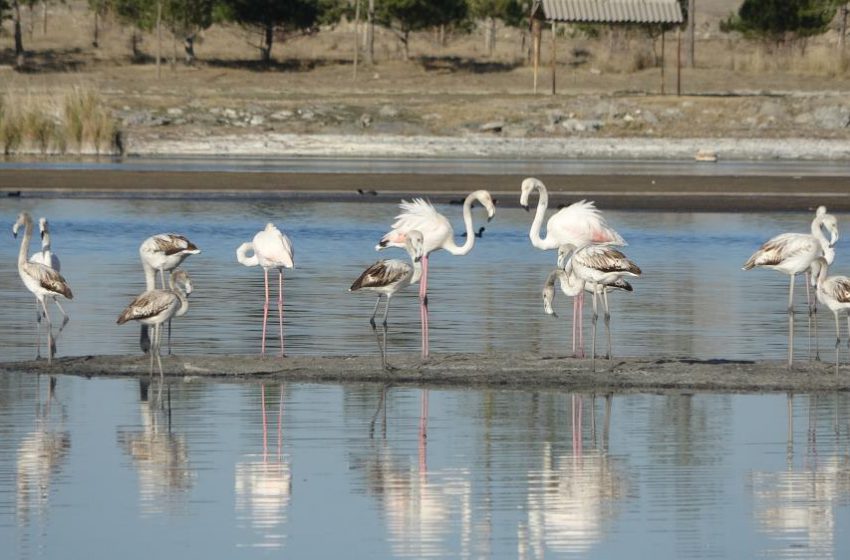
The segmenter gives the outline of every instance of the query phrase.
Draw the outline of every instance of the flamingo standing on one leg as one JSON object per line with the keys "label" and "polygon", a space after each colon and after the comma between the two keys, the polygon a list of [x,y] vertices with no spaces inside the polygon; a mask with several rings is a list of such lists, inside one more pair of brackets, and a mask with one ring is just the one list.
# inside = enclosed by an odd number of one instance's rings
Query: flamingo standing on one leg
{"label": "flamingo standing on one leg", "polygon": [[[52,252],[49,226],[46,218],[42,217],[39,220],[39,228],[41,240],[41,250],[32,254],[29,259],[29,262],[42,264],[51,268],[57,272],[61,272],[61,263],[58,257]],[[37,336],[37,354],[36,359],[40,358],[40,330],[42,315],[41,306],[36,298]],[[57,300],[54,300],[63,315],[63,322],[58,331],[57,335],[63,330],[68,321],[68,317]]]}
{"label": "flamingo standing on one leg", "polygon": [[488,221],[492,219],[495,213],[495,206],[489,192],[485,190],[478,190],[469,194],[463,202],[463,216],[467,237],[463,245],[457,245],[454,239],[454,231],[448,219],[437,211],[431,203],[419,198],[410,202],[404,201],[399,205],[402,210],[392,225],[392,230],[383,236],[376,248],[381,250],[387,247],[404,247],[409,233],[413,230],[419,230],[423,236],[422,274],[420,282],[420,312],[422,327],[422,340],[421,355],[424,360],[429,356],[428,309],[427,287],[429,254],[436,250],[443,249],[456,256],[466,255],[472,250],[475,240],[471,208],[474,201],[478,201],[487,209]]}
{"label": "flamingo standing on one leg", "polygon": [[[790,275],[788,307],[789,328],[788,343],[788,368],[793,365],[793,341],[794,319],[793,294],[796,275],[803,272],[808,273],[813,261],[834,246],[839,237],[836,217],[827,214],[825,206],[820,206],[811,225],[811,234],[795,233],[780,234],[764,243],[744,264],[743,270],[749,270],[756,267],[770,268]],[[825,228],[831,233],[831,238],[828,242],[821,228]],[[808,311],[812,312],[811,304]]]}
{"label": "flamingo standing on one leg", "polygon": [[[548,192],[541,180],[534,178],[527,178],[522,182],[520,203],[526,210],[530,210],[528,200],[534,190],[538,190],[539,198],[536,213],[529,234],[533,246],[542,250],[558,249],[565,245],[580,247],[590,244],[619,245],[627,244],[621,235],[611,228],[593,202],[583,200],[572,204],[560,210],[548,219],[546,229],[546,238],[541,238],[541,228],[548,205]],[[579,344],[583,355],[583,331],[582,326],[583,292],[580,291],[574,302],[573,316],[579,319],[573,323],[573,336],[572,344],[574,355],[576,351],[576,330],[578,330]]]}
{"label": "flamingo standing on one leg", "polygon": [[[164,233],[151,236],[140,245],[139,252],[145,276],[147,292],[156,288],[156,272],[159,271],[163,289],[168,289],[166,284],[165,273],[174,271],[188,256],[201,253],[199,248],[184,236],[173,233]],[[140,347],[146,354],[149,350],[150,344],[147,325],[143,324],[140,333]],[[169,319],[168,336],[168,349],[171,353],[171,323]]]}
{"label": "flamingo standing on one leg", "polygon": [[43,264],[28,261],[27,256],[33,231],[33,221],[28,212],[22,212],[13,227],[13,233],[16,238],[18,231],[22,225],[25,230],[18,257],[18,268],[19,274],[27,289],[33,293],[39,302],[48,326],[48,363],[52,363],[52,358],[55,351],[55,344],[52,333],[52,325],[45,302],[45,297],[51,297],[64,316],[63,327],[69,318],[57,299],[60,295],[70,300],[74,296],[66,281],[59,272]]}
{"label": "flamingo standing on one leg", "polygon": [[816,288],[816,295],[818,300],[829,308],[834,313],[836,331],[835,354],[835,366],[836,374],[838,373],[839,363],[840,329],[839,314],[846,313],[848,321],[848,350],[850,350],[850,279],[846,276],[827,276],[829,264],[824,257],[819,257],[813,261],[813,271]]}
{"label": "flamingo standing on one leg", "polygon": [[153,375],[153,364],[155,356],[158,365],[161,381],[164,376],[161,361],[161,330],[162,324],[176,316],[184,315],[188,309],[187,292],[191,291],[191,284],[187,274],[180,270],[172,270],[168,290],[159,289],[147,290],[135,298],[122,312],[116,322],[119,325],[131,320],[135,320],[149,327],[153,327],[153,337],[150,350],[150,374]]}
{"label": "flamingo standing on one leg", "polygon": [[598,316],[597,305],[597,295],[601,293],[605,310],[605,321],[608,332],[609,350],[609,359],[612,359],[610,328],[610,316],[607,298],[607,290],[600,287],[614,284],[624,276],[639,277],[642,273],[641,269],[621,252],[613,247],[602,245],[590,245],[580,248],[576,248],[568,244],[559,249],[559,267],[563,266],[565,271],[572,271],[578,279],[590,285],[593,305],[591,359],[592,369],[595,370],[596,347],[596,329]]}
{"label": "flamingo standing on one leg", "polygon": [[[283,268],[294,268],[292,245],[290,239],[271,223],[268,223],[265,228],[256,234],[251,242],[244,243],[237,248],[236,253],[238,262],[246,266],[261,266],[264,270],[265,292],[261,352],[264,356],[265,352],[266,329],[269,307],[269,281],[268,277],[269,269],[276,268],[279,274],[279,284],[278,307],[280,334],[280,355],[284,357],[283,310]],[[247,256],[252,251],[253,255]]]}

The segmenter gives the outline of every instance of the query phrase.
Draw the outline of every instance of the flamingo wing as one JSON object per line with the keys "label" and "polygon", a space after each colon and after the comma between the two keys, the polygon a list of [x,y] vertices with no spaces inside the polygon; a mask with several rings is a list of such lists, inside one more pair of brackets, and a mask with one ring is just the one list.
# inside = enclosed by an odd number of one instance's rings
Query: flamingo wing
{"label": "flamingo wing", "polygon": [[743,269],[748,270],[760,266],[775,266],[794,258],[816,253],[819,247],[818,243],[811,235],[795,233],[786,233],[775,237],[764,243],[746,262]]}
{"label": "flamingo wing", "polygon": [[292,244],[289,238],[276,227],[272,224],[268,224],[265,229],[256,234],[253,240],[254,249],[260,260],[260,264],[263,266],[292,268],[294,264]]}
{"label": "flamingo wing", "polygon": [[176,308],[179,304],[179,298],[171,291],[157,289],[144,292],[135,298],[122,312],[117,320],[117,324],[122,324],[130,320],[141,320],[153,318],[168,311],[170,307]]}
{"label": "flamingo wing", "polygon": [[620,272],[639,276],[642,272],[640,268],[620,251],[610,246],[600,245],[594,245],[586,248],[578,252],[574,257],[584,266],[605,273]]}
{"label": "flamingo wing", "polygon": [[366,269],[354,282],[349,289],[349,291],[355,291],[364,288],[377,288],[389,286],[403,280],[412,273],[412,267],[408,264],[399,260],[394,259],[390,260],[382,260],[375,263]]}
{"label": "flamingo wing", "polygon": [[830,294],[832,298],[841,303],[850,303],[850,278],[843,276],[835,276],[830,279],[831,281],[829,285]]}
{"label": "flamingo wing", "polygon": [[424,242],[424,252],[428,253],[438,247],[447,239],[453,235],[453,230],[449,221],[435,209],[431,203],[421,198],[416,198],[409,202],[403,200],[400,205],[402,211],[396,218],[391,231],[384,235],[376,248],[380,249],[390,246],[404,248],[407,232],[413,230],[418,230],[423,234]]}
{"label": "flamingo wing", "polygon": [[61,274],[52,268],[40,263],[28,262],[24,264],[24,272],[32,278],[44,289],[54,294],[61,295],[68,299],[73,299],[73,294],[67,282]]}
{"label": "flamingo wing", "polygon": [[547,236],[553,236],[561,245],[570,243],[580,247],[590,243],[623,246],[627,244],[623,237],[611,227],[592,201],[582,200],[562,209],[550,218],[547,224]]}

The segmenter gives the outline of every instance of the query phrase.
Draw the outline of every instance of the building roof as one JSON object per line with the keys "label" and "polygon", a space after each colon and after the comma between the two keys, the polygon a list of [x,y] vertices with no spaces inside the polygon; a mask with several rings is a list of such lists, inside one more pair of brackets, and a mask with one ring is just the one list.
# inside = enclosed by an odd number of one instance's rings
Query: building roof
{"label": "building roof", "polygon": [[548,21],[594,23],[683,23],[683,16],[678,0],[537,0],[532,10],[539,17],[541,4],[543,19]]}

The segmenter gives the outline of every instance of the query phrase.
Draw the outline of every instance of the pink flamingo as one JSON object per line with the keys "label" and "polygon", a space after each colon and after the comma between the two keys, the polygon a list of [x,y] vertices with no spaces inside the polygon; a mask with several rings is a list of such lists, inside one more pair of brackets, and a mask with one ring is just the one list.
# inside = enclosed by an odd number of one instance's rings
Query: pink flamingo
{"label": "pink flamingo", "polygon": [[410,231],[417,230],[423,234],[422,273],[420,283],[420,314],[422,326],[422,338],[421,355],[424,360],[429,354],[427,284],[429,255],[432,251],[443,249],[456,256],[466,255],[472,250],[475,240],[471,208],[474,201],[478,201],[487,209],[488,221],[492,219],[495,213],[495,206],[489,192],[485,190],[477,190],[467,196],[463,205],[463,216],[467,237],[463,245],[457,245],[454,239],[454,231],[448,219],[437,211],[431,203],[419,198],[409,202],[403,200],[400,206],[402,213],[397,216],[391,231],[384,235],[375,250],[381,250],[387,247],[405,247],[407,237]]}
{"label": "pink flamingo", "polygon": [[[548,192],[541,180],[534,178],[526,178],[521,185],[521,204],[527,211],[531,209],[528,203],[531,193],[536,189],[540,195],[535,216],[530,231],[529,236],[533,246],[542,250],[556,250],[565,245],[571,245],[575,247],[583,247],[589,244],[614,245],[628,245],[622,236],[609,226],[593,201],[582,200],[562,209],[548,219],[546,229],[546,238],[541,238],[540,233],[543,221],[548,205]],[[574,300],[574,317],[578,316],[578,327],[579,345],[583,355],[582,314],[584,294],[582,290]],[[576,322],[574,322],[572,344],[574,354],[576,351]]]}
{"label": "pink flamingo", "polygon": [[[244,243],[237,248],[236,253],[238,262],[246,266],[261,266],[264,270],[265,297],[264,302],[261,353],[265,355],[266,330],[270,300],[269,287],[269,269],[277,268],[279,275],[279,283],[278,308],[280,335],[280,356],[284,357],[283,304],[283,268],[294,268],[292,245],[290,239],[271,223],[268,223],[265,228],[256,234],[251,242]],[[249,251],[253,251],[253,255],[248,256]]]}

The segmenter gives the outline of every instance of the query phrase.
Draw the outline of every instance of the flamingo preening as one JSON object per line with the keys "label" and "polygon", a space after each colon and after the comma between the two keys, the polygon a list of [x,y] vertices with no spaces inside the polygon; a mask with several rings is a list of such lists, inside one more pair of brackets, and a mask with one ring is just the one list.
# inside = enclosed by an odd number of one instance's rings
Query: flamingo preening
{"label": "flamingo preening", "polygon": [[[765,242],[744,264],[743,271],[758,267],[777,270],[790,276],[788,307],[789,330],[788,339],[788,367],[793,365],[793,341],[794,319],[793,294],[796,274],[805,273],[807,278],[814,260],[827,254],[837,241],[839,237],[836,218],[828,213],[824,206],[819,206],[811,226],[811,233],[783,233]],[[813,313],[809,293],[809,283],[807,280],[806,288],[809,299],[809,313]],[[824,227],[830,232],[830,240],[827,240],[823,232]]]}
{"label": "flamingo preening", "polygon": [[[237,261],[246,266],[260,266],[264,269],[265,295],[263,313],[263,318],[261,354],[265,355],[266,328],[270,301],[269,288],[269,270],[273,268],[277,269],[279,274],[278,310],[280,334],[280,355],[284,357],[283,304],[283,268],[294,268],[292,245],[290,239],[271,223],[268,223],[265,228],[256,234],[251,242],[242,243],[236,250]],[[254,253],[248,257],[249,251]]]}
{"label": "flamingo preening", "polygon": [[[563,208],[549,218],[546,227],[546,237],[541,237],[541,229],[548,205],[548,192],[543,182],[535,178],[526,178],[521,185],[521,204],[524,209],[529,210],[529,197],[537,189],[539,197],[536,213],[529,232],[529,237],[533,246],[542,250],[556,250],[566,245],[581,247],[591,244],[616,245],[627,245],[623,237],[610,226],[592,201],[582,200]],[[579,291],[578,297],[574,299],[574,308],[573,315],[578,317],[579,347],[583,348],[582,330],[583,291]],[[576,331],[574,328],[572,345],[574,354],[576,351]]]}
{"label": "flamingo preening", "polygon": [[418,230],[423,235],[422,268],[419,293],[420,301],[420,314],[422,326],[422,338],[421,355],[424,360],[429,356],[428,308],[427,288],[429,253],[442,249],[456,256],[467,255],[472,249],[475,242],[475,233],[471,211],[473,202],[477,200],[486,208],[489,222],[495,214],[495,206],[489,192],[485,190],[478,190],[469,194],[465,199],[463,205],[463,216],[467,240],[460,246],[455,242],[453,229],[448,219],[437,211],[431,203],[419,198],[409,202],[403,200],[400,206],[402,210],[392,225],[392,230],[383,236],[375,249],[381,250],[387,247],[405,247],[408,234],[413,230]]}
{"label": "flamingo preening", "polygon": [[13,227],[13,235],[17,237],[18,230],[22,225],[25,229],[18,257],[18,269],[20,277],[29,291],[33,293],[40,305],[48,325],[48,363],[52,363],[52,358],[55,351],[55,343],[52,332],[52,324],[46,307],[45,298],[50,297],[58,307],[63,316],[63,321],[60,331],[70,319],[57,299],[60,295],[70,300],[74,297],[68,284],[58,271],[42,263],[28,261],[27,256],[33,231],[33,221],[28,212],[22,212]]}
{"label": "flamingo preening", "polygon": [[153,375],[153,363],[155,355],[160,373],[160,379],[164,378],[161,360],[161,325],[176,316],[183,316],[188,311],[188,303],[187,294],[192,292],[191,281],[188,274],[180,269],[173,269],[170,275],[169,289],[159,289],[147,290],[135,298],[122,312],[116,322],[120,325],[131,320],[135,320],[148,327],[153,327],[153,337],[150,352],[150,374]]}
{"label": "flamingo preening", "polygon": [[812,266],[813,281],[816,287],[816,296],[818,300],[829,308],[834,313],[836,331],[835,354],[835,369],[838,374],[839,360],[840,332],[839,314],[843,313],[847,315],[848,325],[848,347],[850,351],[850,279],[846,276],[827,276],[830,263],[823,257],[818,257],[813,261]]}
{"label": "flamingo preening", "polygon": [[588,245],[579,249],[567,243],[559,249],[558,266],[568,275],[574,275],[582,285],[581,293],[587,285],[592,296],[593,313],[592,318],[592,336],[591,351],[592,369],[595,369],[596,347],[596,331],[598,315],[597,296],[601,294],[605,310],[605,321],[608,334],[609,353],[607,358],[612,359],[610,324],[610,315],[607,297],[607,286],[618,286],[624,276],[639,277],[642,273],[641,269],[621,252],[612,246],[602,245]]}
{"label": "flamingo preening", "polygon": [[[180,266],[184,260],[190,256],[201,252],[199,248],[184,236],[173,233],[164,233],[151,236],[140,245],[139,251],[145,277],[147,291],[156,289],[156,272],[159,271],[162,283],[162,289],[168,289],[166,284],[165,273],[170,272]],[[147,325],[143,324],[140,333],[140,346],[143,352],[147,353],[150,348],[150,343]],[[168,332],[168,344],[169,354],[171,351],[171,323],[169,319]]]}

